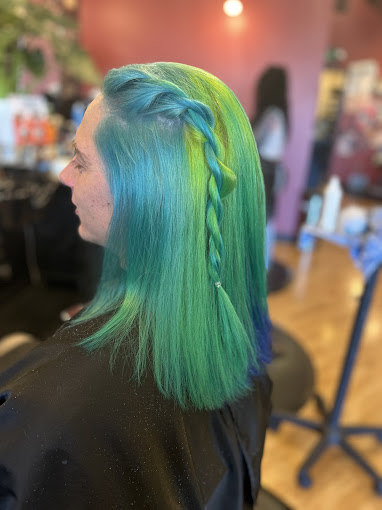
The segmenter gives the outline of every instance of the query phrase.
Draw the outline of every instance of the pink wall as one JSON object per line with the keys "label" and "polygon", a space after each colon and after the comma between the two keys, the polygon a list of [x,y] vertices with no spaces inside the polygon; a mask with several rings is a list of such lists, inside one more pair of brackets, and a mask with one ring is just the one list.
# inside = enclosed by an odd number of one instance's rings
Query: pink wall
{"label": "pink wall", "polygon": [[304,189],[311,146],[313,119],[319,74],[322,66],[332,12],[332,0],[309,1],[303,0],[243,0],[244,12],[239,18],[230,19],[222,11],[223,0],[161,0],[81,0],[80,5],[80,18],[83,44],[93,57],[102,72],[128,63],[166,60],[185,63],[203,68],[219,77],[233,89],[249,115],[253,114],[254,100],[254,85],[261,72],[271,63],[286,65],[290,75],[290,95],[292,131],[284,161],[289,173],[288,182],[279,199],[277,217],[278,230],[281,234],[292,235],[296,229],[301,194]]}
{"label": "pink wall", "polygon": [[331,46],[340,47],[344,48],[348,53],[348,61],[372,58],[376,59],[379,63],[382,72],[382,7],[376,8],[364,0],[353,0],[348,2],[349,6],[346,12],[336,12],[332,19],[331,33],[329,41]]}

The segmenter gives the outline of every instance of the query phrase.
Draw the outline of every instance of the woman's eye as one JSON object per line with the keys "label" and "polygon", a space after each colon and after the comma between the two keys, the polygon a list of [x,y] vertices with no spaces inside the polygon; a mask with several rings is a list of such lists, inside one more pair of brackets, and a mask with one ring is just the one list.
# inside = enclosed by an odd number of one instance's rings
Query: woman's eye
{"label": "woman's eye", "polygon": [[77,160],[76,162],[75,155],[72,160],[72,163],[74,167],[75,168],[81,173],[84,169],[83,165],[81,165]]}

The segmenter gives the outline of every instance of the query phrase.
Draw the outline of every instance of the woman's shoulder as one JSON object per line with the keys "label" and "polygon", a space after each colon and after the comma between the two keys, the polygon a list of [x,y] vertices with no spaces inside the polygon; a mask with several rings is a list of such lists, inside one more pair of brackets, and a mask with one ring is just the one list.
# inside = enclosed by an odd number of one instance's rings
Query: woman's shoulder
{"label": "woman's shoulder", "polygon": [[[117,417],[122,408],[125,418],[143,411],[146,416],[156,414],[158,407],[166,409],[166,413],[171,413],[174,406],[166,402],[157,388],[152,373],[148,370],[139,382],[135,376],[132,357],[117,356],[115,363],[111,367],[110,360],[111,348],[107,346],[90,352],[77,344],[100,326],[98,320],[76,326],[61,328],[56,334],[33,349],[22,359],[0,374],[0,392],[6,405],[0,408],[0,419],[6,408],[19,410],[19,415],[24,413],[31,424],[44,415],[49,424],[55,422],[56,426],[61,422],[84,420],[91,420],[96,416],[98,421],[107,423],[111,416]],[[137,334],[133,329],[129,336]],[[134,338],[127,338],[126,341],[134,341]]]}
{"label": "woman's shoulder", "polygon": [[[0,397],[0,467],[9,474],[9,480],[0,479],[0,490],[15,494],[18,500],[37,508],[80,508],[92,508],[88,501],[106,508],[123,508],[123,500],[136,501],[136,508],[150,508],[145,494],[150,488],[150,468],[156,463],[161,466],[155,455],[176,456],[177,448],[184,445],[176,438],[181,430],[181,421],[172,403],[165,400],[156,389],[150,376],[144,378],[139,386],[133,378],[128,362],[117,362],[112,371],[109,364],[109,352],[105,348],[91,354],[75,344],[82,331],[65,328],[32,351],[15,367],[8,371],[8,378],[2,381]],[[57,501],[57,493],[61,497],[65,504]],[[142,471],[147,470],[141,481]],[[49,498],[51,505],[45,506]]]}
{"label": "woman's shoulder", "polygon": [[18,356],[9,363],[2,363],[0,373],[0,388],[21,380],[27,376],[47,366],[51,365],[54,361],[63,356],[65,352],[73,348],[78,340],[79,341],[88,328],[86,327],[80,330],[76,328],[61,328],[53,335],[45,341],[33,342],[29,349],[22,353],[22,355]]}

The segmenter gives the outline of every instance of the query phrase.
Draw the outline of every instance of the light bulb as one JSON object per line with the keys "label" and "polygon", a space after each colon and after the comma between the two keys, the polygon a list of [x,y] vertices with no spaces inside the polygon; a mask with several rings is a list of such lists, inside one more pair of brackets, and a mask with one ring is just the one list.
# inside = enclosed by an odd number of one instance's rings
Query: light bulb
{"label": "light bulb", "polygon": [[224,9],[225,14],[231,17],[235,17],[241,14],[243,10],[243,5],[241,1],[239,0],[226,0],[223,6],[223,11]]}

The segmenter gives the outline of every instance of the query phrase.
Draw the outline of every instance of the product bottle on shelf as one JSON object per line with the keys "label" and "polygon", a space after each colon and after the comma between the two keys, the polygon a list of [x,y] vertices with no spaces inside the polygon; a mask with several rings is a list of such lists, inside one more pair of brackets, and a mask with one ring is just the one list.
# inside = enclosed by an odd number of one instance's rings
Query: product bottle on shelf
{"label": "product bottle on shelf", "polygon": [[340,209],[343,193],[339,177],[333,174],[325,188],[323,199],[322,213],[320,218],[319,227],[323,230],[330,233],[336,230]]}

